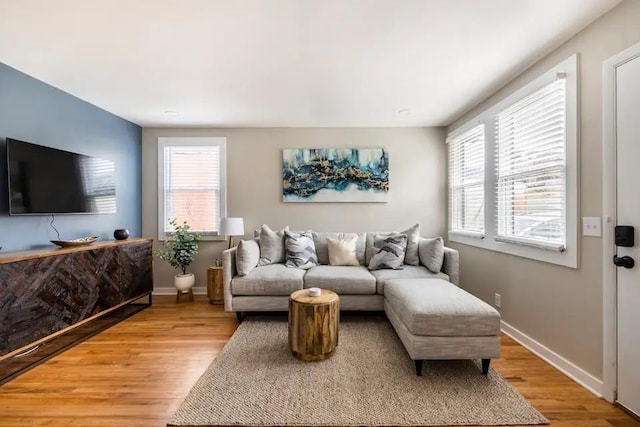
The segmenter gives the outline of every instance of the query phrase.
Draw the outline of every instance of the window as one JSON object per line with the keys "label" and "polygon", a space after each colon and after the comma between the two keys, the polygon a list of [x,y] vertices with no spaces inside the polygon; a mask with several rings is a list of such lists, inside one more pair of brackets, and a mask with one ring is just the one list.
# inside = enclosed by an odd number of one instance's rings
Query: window
{"label": "window", "polygon": [[561,76],[556,80],[503,110],[497,116],[497,219],[498,227],[496,239],[500,241],[511,241],[525,244],[538,245],[552,249],[565,250],[565,179],[566,157],[565,149],[566,109],[566,88],[564,76]]}
{"label": "window", "polygon": [[160,239],[165,239],[174,231],[169,222],[174,218],[180,224],[186,221],[194,231],[201,232],[203,240],[216,240],[225,236],[218,236],[220,218],[226,217],[226,184],[225,180],[226,138],[158,138],[158,193],[159,204],[158,233]]}
{"label": "window", "polygon": [[[484,112],[449,135],[449,240],[575,268],[578,262],[577,231],[578,212],[577,135],[577,55],[574,55]],[[483,149],[473,148],[474,144],[482,145]]]}
{"label": "window", "polygon": [[449,208],[450,228],[452,232],[478,236],[483,238],[484,228],[484,143],[484,125],[480,124],[458,136],[451,137],[448,141],[449,163]]}

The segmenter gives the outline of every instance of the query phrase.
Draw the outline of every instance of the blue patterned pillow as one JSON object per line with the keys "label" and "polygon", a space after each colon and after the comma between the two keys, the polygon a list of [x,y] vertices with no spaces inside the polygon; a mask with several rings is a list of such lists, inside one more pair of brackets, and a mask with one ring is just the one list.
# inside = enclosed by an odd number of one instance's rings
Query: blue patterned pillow
{"label": "blue patterned pillow", "polygon": [[309,269],[319,264],[311,231],[300,233],[294,233],[286,230],[284,231],[285,237],[286,259],[285,265],[288,267],[303,269]]}
{"label": "blue patterned pillow", "polygon": [[391,235],[375,235],[373,245],[374,253],[368,266],[369,270],[388,269],[402,269],[403,261],[404,261],[407,244],[407,234],[395,234]]}

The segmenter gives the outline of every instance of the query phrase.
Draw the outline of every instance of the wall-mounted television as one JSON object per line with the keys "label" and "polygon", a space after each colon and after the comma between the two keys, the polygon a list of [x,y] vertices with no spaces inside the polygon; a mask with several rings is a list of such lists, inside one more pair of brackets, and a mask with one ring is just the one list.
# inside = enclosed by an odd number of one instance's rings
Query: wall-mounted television
{"label": "wall-mounted television", "polygon": [[7,138],[6,142],[8,173],[9,211],[10,215],[87,214],[116,214],[115,163],[107,160]]}

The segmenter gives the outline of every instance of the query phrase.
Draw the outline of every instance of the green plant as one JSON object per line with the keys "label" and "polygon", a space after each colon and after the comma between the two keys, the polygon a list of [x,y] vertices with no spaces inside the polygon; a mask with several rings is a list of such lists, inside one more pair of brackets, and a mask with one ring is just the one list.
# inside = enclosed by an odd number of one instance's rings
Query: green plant
{"label": "green plant", "polygon": [[167,262],[173,267],[182,270],[182,274],[187,274],[186,268],[193,262],[195,256],[198,252],[198,246],[200,239],[200,233],[191,231],[189,226],[185,220],[182,225],[178,225],[175,218],[169,222],[174,228],[171,240],[164,242],[163,247],[155,253],[160,259]]}

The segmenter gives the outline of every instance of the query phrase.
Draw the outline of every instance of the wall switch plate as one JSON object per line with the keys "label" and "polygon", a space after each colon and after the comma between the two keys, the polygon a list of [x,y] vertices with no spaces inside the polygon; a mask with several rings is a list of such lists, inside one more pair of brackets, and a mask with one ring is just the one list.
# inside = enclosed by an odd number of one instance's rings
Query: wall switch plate
{"label": "wall switch plate", "polygon": [[497,293],[495,293],[494,296],[494,305],[499,308],[501,308],[501,295]]}
{"label": "wall switch plate", "polygon": [[583,236],[601,237],[601,217],[583,217],[582,220]]}

